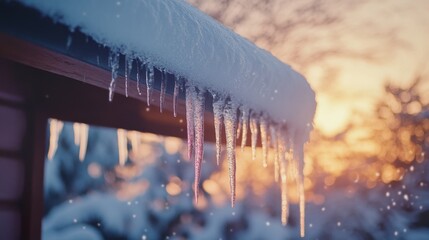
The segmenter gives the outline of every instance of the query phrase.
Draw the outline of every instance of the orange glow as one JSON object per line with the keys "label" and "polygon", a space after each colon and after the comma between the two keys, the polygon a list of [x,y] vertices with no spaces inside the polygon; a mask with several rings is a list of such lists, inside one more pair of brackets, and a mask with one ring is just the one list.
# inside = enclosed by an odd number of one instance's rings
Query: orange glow
{"label": "orange glow", "polygon": [[178,177],[171,177],[169,182],[166,186],[166,192],[172,196],[176,196],[178,195],[182,192],[181,181]]}
{"label": "orange glow", "polygon": [[304,178],[304,186],[305,190],[309,190],[313,189],[314,184],[313,183],[310,178]]}
{"label": "orange glow", "polygon": [[367,188],[371,189],[375,187],[377,183],[374,181],[368,181],[366,185],[367,187]]}
{"label": "orange glow", "polygon": [[389,183],[394,180],[397,180],[398,178],[398,173],[393,165],[389,164],[384,164],[382,168],[382,181],[385,183]]}
{"label": "orange glow", "polygon": [[312,194],[311,193],[309,198],[312,199],[312,202],[317,205],[321,205],[325,203],[325,197],[322,195]]}
{"label": "orange glow", "polygon": [[115,167],[115,171],[118,177],[122,178],[123,179],[129,180],[137,176],[142,170],[140,167],[136,166],[123,166],[119,165]]}
{"label": "orange glow", "polygon": [[97,163],[95,162],[93,162],[88,165],[88,173],[91,177],[95,178],[99,178],[101,176],[102,172],[101,166]]}
{"label": "orange glow", "polygon": [[334,184],[335,182],[335,177],[331,176],[326,176],[328,177],[325,177],[324,181],[325,185],[330,186]]}
{"label": "orange glow", "polygon": [[212,195],[213,195],[217,194],[221,192],[220,186],[214,181],[214,180],[208,179],[203,182],[203,189],[208,193]]}
{"label": "orange glow", "polygon": [[172,137],[165,137],[164,142],[165,150],[166,150],[168,154],[172,155],[178,153],[182,147],[182,142],[180,139]]}
{"label": "orange glow", "polygon": [[208,204],[207,201],[206,197],[204,195],[200,195],[198,199],[198,203],[196,203],[194,202],[195,207],[200,210],[206,209]]}
{"label": "orange glow", "polygon": [[117,198],[124,201],[131,200],[140,195],[144,193],[148,188],[150,184],[147,180],[140,180],[140,181],[132,183],[125,183],[120,185],[119,189],[116,194]]}

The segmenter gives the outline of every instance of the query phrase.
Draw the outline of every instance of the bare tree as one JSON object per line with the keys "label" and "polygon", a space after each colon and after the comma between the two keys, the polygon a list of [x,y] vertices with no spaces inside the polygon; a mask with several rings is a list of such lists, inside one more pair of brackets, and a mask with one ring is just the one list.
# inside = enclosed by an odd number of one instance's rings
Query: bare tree
{"label": "bare tree", "polygon": [[[328,58],[335,57],[355,58],[375,61],[380,58],[381,48],[385,49],[393,46],[404,45],[393,29],[378,29],[371,20],[363,26],[356,26],[346,21],[347,16],[364,5],[367,1],[350,0],[342,1],[310,0],[189,0],[189,2],[222,23],[250,40],[259,46],[269,51],[282,60],[292,64],[297,69],[304,72],[310,66],[316,63],[320,64]],[[350,39],[345,38],[345,35],[366,38],[374,38],[374,44],[365,48],[347,45]]]}

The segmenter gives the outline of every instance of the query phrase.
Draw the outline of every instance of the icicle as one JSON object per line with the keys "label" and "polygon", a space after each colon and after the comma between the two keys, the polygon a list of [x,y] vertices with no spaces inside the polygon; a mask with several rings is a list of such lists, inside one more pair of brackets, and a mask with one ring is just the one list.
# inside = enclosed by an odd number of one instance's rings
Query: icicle
{"label": "icicle", "polygon": [[290,131],[287,136],[287,150],[286,148],[288,158],[287,159],[289,163],[290,167],[290,170],[288,171],[291,175],[291,179],[298,181],[299,173],[298,166],[298,162],[296,159],[296,151],[295,146],[296,148],[295,142],[293,136],[293,132]]}
{"label": "icicle", "polygon": [[194,165],[195,171],[195,179],[194,186],[195,202],[198,203],[198,194],[202,162],[203,158],[204,150],[204,122],[205,94],[205,90],[199,89],[198,93],[192,95],[193,99],[192,100],[194,104],[194,120],[195,142],[194,144],[195,148],[195,161]]}
{"label": "icicle", "polygon": [[[237,129],[236,138],[239,139],[241,133],[243,120],[240,116],[238,119]],[[238,108],[239,114],[241,117],[240,112],[240,108]]]}
{"label": "icicle", "polygon": [[284,226],[285,224],[286,226],[289,213],[289,207],[287,193],[287,162],[285,158],[286,152],[286,142],[284,137],[280,131],[278,131],[277,134],[277,140],[279,152],[280,171],[281,185],[281,221]]}
{"label": "icicle", "polygon": [[275,182],[278,182],[279,180],[279,149],[277,137],[277,133],[276,126],[272,125],[271,124],[269,128],[270,130],[270,134],[272,147],[274,148],[274,176]]}
{"label": "icicle", "polygon": [[111,68],[111,81],[109,87],[109,101],[111,102],[113,99],[114,92],[116,85],[116,81],[118,73],[119,63],[119,54],[116,52],[110,52],[109,57],[109,64]]}
{"label": "icicle", "polygon": [[82,123],[73,123],[74,141],[75,145],[79,146],[79,160],[82,161],[84,160],[86,153],[88,138],[89,125]]}
{"label": "icicle", "polygon": [[64,124],[62,123],[64,122],[55,119],[51,119],[50,122],[50,139],[49,143],[48,154],[47,153],[48,160],[52,160],[53,156],[54,156],[56,151],[58,147],[58,144],[59,136],[62,130]]}
{"label": "icicle", "polygon": [[150,97],[154,82],[154,67],[152,65],[148,64],[147,63],[146,70],[146,78],[147,96],[147,106],[150,106]]}
{"label": "icicle", "polygon": [[186,93],[186,110],[187,130],[188,159],[192,159],[192,154],[194,151],[193,147],[194,147],[195,136],[194,121],[194,106],[193,97],[196,93],[195,87],[192,85],[187,85],[185,95]]}
{"label": "icicle", "polygon": [[128,96],[128,81],[132,68],[132,64],[133,60],[130,55],[126,55],[125,58],[125,67],[124,65],[125,73],[125,94],[127,98]]}
{"label": "icicle", "polygon": [[161,78],[160,95],[160,110],[161,114],[163,112],[163,108],[166,91],[167,79],[167,74],[164,70],[162,71],[161,72]]}
{"label": "icicle", "polygon": [[293,156],[295,165],[296,172],[297,188],[299,192],[299,197],[300,219],[300,236],[303,237],[305,236],[305,200],[304,177],[304,172],[303,174],[304,166],[304,162],[303,143],[294,139],[292,133],[291,135],[291,139],[292,143],[290,143],[294,152]]}
{"label": "icicle", "polygon": [[243,152],[245,145],[246,147],[248,131],[249,121],[249,112],[250,112],[249,108],[243,106],[241,107],[240,107],[242,123],[242,136],[241,149]]}
{"label": "icicle", "polygon": [[230,100],[224,107],[224,119],[226,138],[226,144],[227,156],[229,168],[230,187],[231,193],[231,204],[234,208],[236,194],[235,190],[236,186],[236,158],[235,154],[236,140],[236,134],[237,128],[236,130],[237,120],[237,105]]}
{"label": "icicle", "polygon": [[80,143],[80,123],[74,122],[76,123],[73,123],[74,140],[75,145],[77,145],[77,147]]}
{"label": "icicle", "polygon": [[[287,225],[287,223],[289,212],[289,208],[287,192],[287,188],[286,173],[285,175],[286,170],[286,166],[283,166],[287,163],[282,162],[281,165],[281,175],[286,177],[282,177],[281,186],[281,221],[283,225]],[[285,180],[282,179],[284,178]]]}
{"label": "icicle", "polygon": [[222,139],[221,141],[222,136],[223,114],[224,109],[225,101],[224,97],[214,92],[212,92],[213,100],[213,104],[214,124],[215,131],[216,147],[216,161],[218,166],[220,163],[221,151]]}
{"label": "icicle", "polygon": [[89,127],[87,124],[81,123],[79,125],[79,139],[80,137],[79,144],[79,157],[80,161],[83,161],[85,157],[87,148],[88,139],[88,135]]}
{"label": "icicle", "polygon": [[268,166],[268,127],[268,120],[266,115],[264,114],[262,114],[259,120],[260,122],[261,141],[263,154],[263,166],[266,167]]}
{"label": "icicle", "polygon": [[176,113],[177,104],[177,100],[179,95],[180,89],[180,85],[181,85],[179,81],[180,81],[179,77],[176,76],[176,78],[174,82],[174,86],[173,101],[173,113],[174,117],[177,117],[177,111]]}
{"label": "icicle", "polygon": [[258,114],[254,113],[253,112],[250,118],[250,126],[251,138],[252,156],[252,160],[256,160],[256,151],[258,135],[258,121],[259,117]]}
{"label": "icicle", "polygon": [[119,162],[120,165],[123,166],[125,165],[128,155],[127,140],[127,131],[123,129],[117,129],[118,144]]}
{"label": "icicle", "polygon": [[140,88],[140,77],[141,79],[140,73],[141,69],[140,66],[139,61],[140,60],[136,59],[136,78],[137,82],[136,85],[138,94],[140,95],[142,94]]}

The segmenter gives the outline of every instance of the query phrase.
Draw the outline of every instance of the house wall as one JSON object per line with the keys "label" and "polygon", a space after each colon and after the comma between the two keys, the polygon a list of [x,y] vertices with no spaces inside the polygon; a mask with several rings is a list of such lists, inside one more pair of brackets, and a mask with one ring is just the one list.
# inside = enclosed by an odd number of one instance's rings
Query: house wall
{"label": "house wall", "polygon": [[0,227],[0,239],[8,239],[12,240],[21,238],[23,214],[24,210],[23,205],[25,174],[25,139],[28,121],[25,106],[24,88],[16,81],[14,81],[14,70],[5,60],[0,60]]}
{"label": "house wall", "polygon": [[31,239],[41,239],[41,217],[43,213],[43,176],[47,115],[42,110],[38,100],[34,97],[43,93],[38,89],[39,83],[33,80],[39,78],[36,70],[0,57],[0,240]]}

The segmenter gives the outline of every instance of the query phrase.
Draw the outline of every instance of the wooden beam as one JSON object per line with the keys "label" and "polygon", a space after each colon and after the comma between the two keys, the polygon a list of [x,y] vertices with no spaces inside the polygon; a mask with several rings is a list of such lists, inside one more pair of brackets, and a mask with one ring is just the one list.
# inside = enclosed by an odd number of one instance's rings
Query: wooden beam
{"label": "wooden beam", "polygon": [[[164,112],[159,114],[159,91],[154,89],[151,96],[151,107],[146,107],[146,89],[143,83],[141,87],[143,91],[141,95],[137,92],[135,81],[129,81],[128,91],[129,97],[124,97],[125,85],[124,77],[118,77],[113,102],[108,102],[108,87],[110,83],[111,73],[99,67],[85,63],[81,61],[46,49],[33,44],[5,34],[0,33],[0,57],[43,71],[34,71],[27,69],[22,70],[27,73],[25,78],[34,82],[34,87],[38,89],[36,99],[39,103],[44,105],[43,109],[51,117],[67,121],[75,121],[98,125],[148,132],[164,135],[186,138],[185,101],[182,99],[178,99],[177,109],[178,117],[174,119],[172,111],[173,96],[169,94],[165,95]],[[206,111],[205,116],[206,141],[214,141],[213,116],[212,112]]]}

